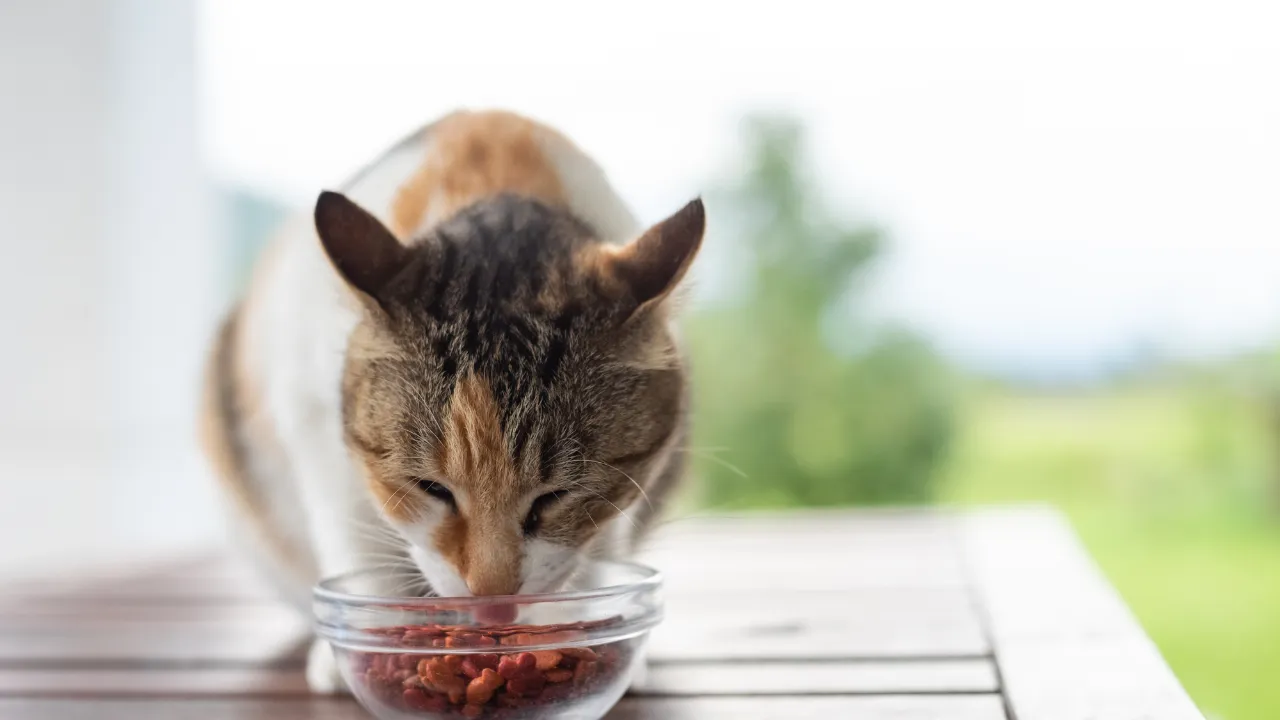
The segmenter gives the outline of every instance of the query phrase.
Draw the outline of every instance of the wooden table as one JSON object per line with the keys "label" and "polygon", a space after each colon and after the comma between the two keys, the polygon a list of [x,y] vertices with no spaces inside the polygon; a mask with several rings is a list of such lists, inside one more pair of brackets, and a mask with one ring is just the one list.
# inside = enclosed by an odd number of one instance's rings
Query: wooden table
{"label": "wooden table", "polygon": [[[650,676],[608,716],[617,719],[861,718],[867,720],[1203,720],[1157,652],[1056,514],[1046,510],[1022,509],[956,514],[920,511],[831,512],[687,520],[667,525],[644,557],[666,574],[668,618],[652,635]],[[0,718],[128,720],[258,718],[366,718],[350,699],[308,697],[301,669],[309,633],[305,622],[270,601],[230,563],[214,557],[86,578],[11,583],[0,594]]]}

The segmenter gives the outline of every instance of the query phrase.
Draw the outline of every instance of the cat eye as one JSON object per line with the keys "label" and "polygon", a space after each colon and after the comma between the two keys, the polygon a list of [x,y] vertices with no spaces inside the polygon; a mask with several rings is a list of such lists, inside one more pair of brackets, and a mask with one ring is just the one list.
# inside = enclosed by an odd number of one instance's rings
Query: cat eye
{"label": "cat eye", "polygon": [[558,490],[540,496],[535,499],[527,516],[524,522],[523,531],[526,536],[530,536],[536,534],[539,529],[543,514],[549,506],[560,498],[561,494]]}
{"label": "cat eye", "polygon": [[451,509],[456,510],[457,507],[455,499],[452,493],[442,485],[430,479],[420,478],[417,481],[417,486],[427,494],[448,505]]}

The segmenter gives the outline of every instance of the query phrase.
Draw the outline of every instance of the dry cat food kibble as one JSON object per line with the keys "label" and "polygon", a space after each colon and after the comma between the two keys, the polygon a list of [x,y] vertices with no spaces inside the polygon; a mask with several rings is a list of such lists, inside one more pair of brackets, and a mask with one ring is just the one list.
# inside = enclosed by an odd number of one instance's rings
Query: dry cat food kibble
{"label": "dry cat food kibble", "polygon": [[[590,647],[570,646],[530,651],[519,648],[572,643],[586,638],[585,630],[613,621],[554,626],[450,627],[436,625],[404,626],[380,629],[374,632],[394,639],[401,647],[436,648],[436,654],[416,654],[410,650],[392,653],[354,653],[355,677],[364,679],[367,690],[388,705],[409,711],[455,714],[466,717],[501,717],[512,709],[545,706],[591,693],[600,682],[608,682],[619,668],[629,667],[620,643]],[[466,651],[455,654],[441,654],[438,650],[452,648]],[[492,647],[492,653],[475,651]]]}

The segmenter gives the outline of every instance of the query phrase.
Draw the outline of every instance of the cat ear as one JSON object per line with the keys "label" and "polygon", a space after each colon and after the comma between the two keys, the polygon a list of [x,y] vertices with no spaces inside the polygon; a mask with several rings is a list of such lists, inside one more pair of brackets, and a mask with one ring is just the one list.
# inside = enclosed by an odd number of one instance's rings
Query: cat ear
{"label": "cat ear", "polygon": [[322,245],[333,266],[349,285],[381,306],[385,299],[385,290],[389,282],[403,267],[409,255],[408,249],[375,217],[340,193],[325,191],[319,195],[314,212],[315,226]]}
{"label": "cat ear", "polygon": [[651,227],[638,238],[613,253],[611,264],[616,275],[628,288],[640,308],[651,307],[669,295],[678,285],[692,263],[700,247],[705,229],[705,209],[699,197],[690,202],[670,217]]}

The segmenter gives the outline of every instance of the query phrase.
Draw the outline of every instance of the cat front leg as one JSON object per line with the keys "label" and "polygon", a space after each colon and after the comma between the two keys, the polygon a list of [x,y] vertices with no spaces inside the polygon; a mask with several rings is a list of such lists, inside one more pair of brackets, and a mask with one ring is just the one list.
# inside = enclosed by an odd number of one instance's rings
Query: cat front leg
{"label": "cat front leg", "polygon": [[[328,538],[325,551],[319,554],[321,567],[327,577],[365,566],[384,564],[387,556],[399,551],[394,545],[374,542],[356,532],[346,532],[341,538]],[[316,638],[308,655],[306,674],[308,686],[313,692],[320,694],[345,693],[349,691],[340,673],[334,652],[327,641]],[[349,583],[345,589],[356,594],[383,597],[403,594],[403,579],[389,572],[385,573],[374,572],[360,577],[358,582]]]}
{"label": "cat front leg", "polygon": [[648,652],[647,647],[639,651],[639,656],[634,667],[629,687],[630,692],[644,691],[648,689],[649,677]]}
{"label": "cat front leg", "polygon": [[350,692],[338,667],[336,657],[329,643],[323,639],[317,638],[313,642],[308,654],[306,670],[306,678],[309,690],[317,694],[345,694]]}
{"label": "cat front leg", "polygon": [[[328,578],[364,568],[384,568],[361,576],[358,582],[351,583],[344,589],[360,595],[389,596],[403,593],[405,580],[400,567],[386,568],[393,557],[404,553],[403,545],[394,542],[394,531],[382,523],[361,486],[361,480],[352,465],[346,449],[341,443],[309,442],[310,451],[297,458],[296,463],[300,480],[300,499],[305,507],[310,539],[321,577]],[[308,655],[306,676],[309,688],[315,693],[328,694],[348,692],[331,647],[323,639],[315,639]]]}

